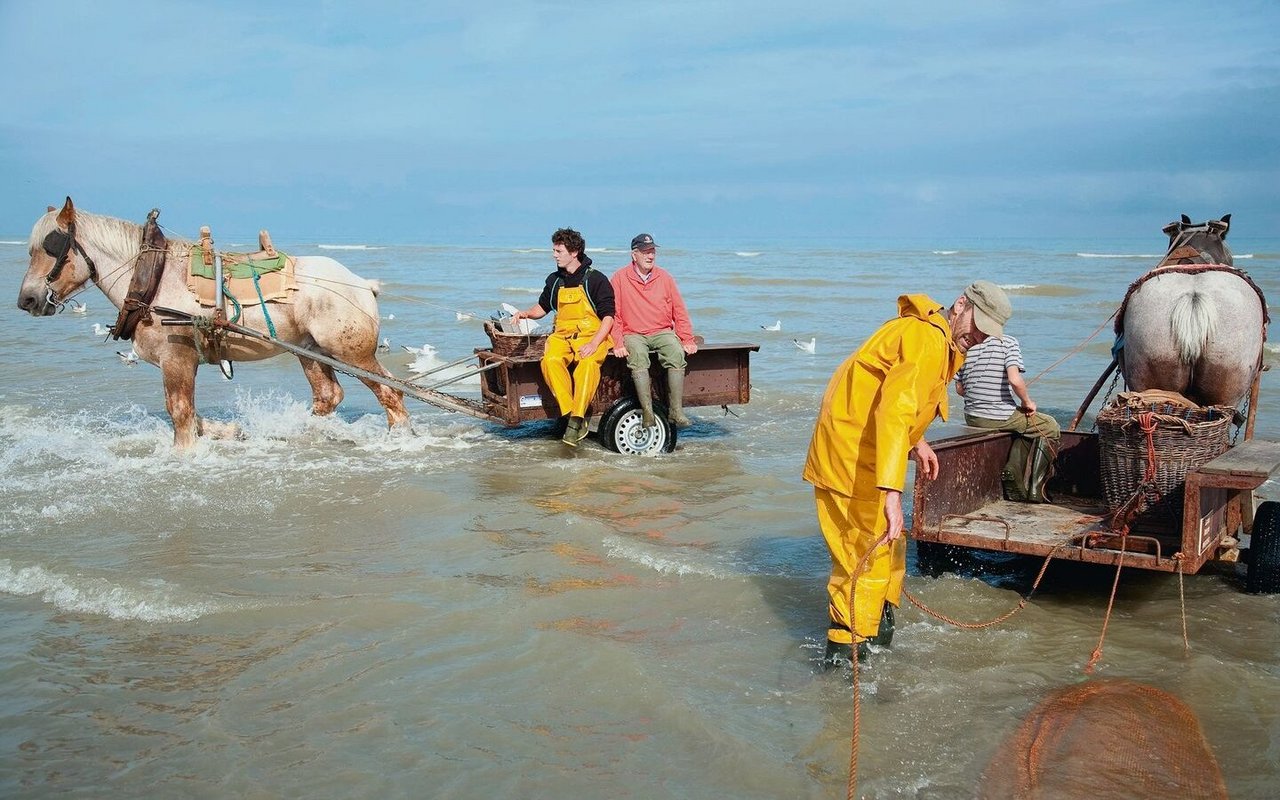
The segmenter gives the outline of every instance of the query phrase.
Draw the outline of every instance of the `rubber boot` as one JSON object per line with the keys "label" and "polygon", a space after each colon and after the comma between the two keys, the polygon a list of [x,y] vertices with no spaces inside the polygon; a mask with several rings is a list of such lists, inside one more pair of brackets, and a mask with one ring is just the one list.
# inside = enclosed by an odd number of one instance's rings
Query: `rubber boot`
{"label": "rubber boot", "polygon": [[890,646],[893,639],[895,628],[894,606],[886,602],[883,608],[882,616],[877,633],[868,640],[870,644],[886,648]]}
{"label": "rubber boot", "polygon": [[1026,501],[1032,503],[1041,503],[1050,502],[1045,489],[1050,473],[1051,461],[1043,440],[1041,439],[1036,441],[1034,448],[1030,457],[1028,488],[1026,495]]}
{"label": "rubber boot", "polygon": [[642,413],[642,424],[646,429],[654,427],[656,423],[653,410],[653,404],[651,380],[648,369],[633,369],[631,372],[636,391],[637,399],[640,405]]}
{"label": "rubber boot", "polygon": [[[823,672],[842,667],[852,667],[852,659],[854,655],[854,645],[835,642],[828,639],[822,663]],[[860,663],[865,663],[869,653],[867,642],[863,641],[856,645],[856,657]]]}
{"label": "rubber boot", "polygon": [[584,418],[576,416],[570,416],[568,422],[565,433],[562,438],[562,442],[566,445],[574,447],[587,435],[587,427]]}
{"label": "rubber boot", "polygon": [[684,369],[669,368],[667,372],[668,390],[668,402],[669,408],[668,419],[678,428],[683,428],[691,425],[691,421],[684,413],[682,405],[685,373]]}
{"label": "rubber boot", "polygon": [[1019,481],[1008,468],[1001,472],[1001,478],[1005,499],[1014,502],[1026,502],[1026,495]]}

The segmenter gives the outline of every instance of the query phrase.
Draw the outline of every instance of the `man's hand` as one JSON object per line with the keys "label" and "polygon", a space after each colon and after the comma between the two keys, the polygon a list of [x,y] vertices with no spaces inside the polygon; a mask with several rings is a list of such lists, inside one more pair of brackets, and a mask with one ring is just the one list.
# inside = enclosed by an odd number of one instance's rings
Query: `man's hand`
{"label": "man's hand", "polygon": [[910,450],[910,457],[917,462],[919,472],[929,481],[937,478],[939,471],[939,463],[936,454],[923,438]]}
{"label": "man's hand", "polygon": [[1023,405],[1022,408],[1023,413],[1029,416],[1034,415],[1037,410],[1037,406],[1035,402],[1029,398]]}
{"label": "man's hand", "polygon": [[885,541],[892,542],[902,535],[904,527],[904,520],[901,499],[901,492],[894,490],[886,490],[884,513],[887,525],[887,537]]}

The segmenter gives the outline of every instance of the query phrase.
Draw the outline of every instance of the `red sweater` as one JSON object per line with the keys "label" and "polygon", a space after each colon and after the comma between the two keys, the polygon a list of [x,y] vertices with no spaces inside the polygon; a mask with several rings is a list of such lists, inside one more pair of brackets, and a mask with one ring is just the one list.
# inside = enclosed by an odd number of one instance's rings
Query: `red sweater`
{"label": "red sweater", "polygon": [[623,335],[632,334],[651,334],[673,329],[682,344],[693,345],[694,339],[691,320],[673,277],[665,270],[655,265],[648,283],[642,282],[633,263],[629,263],[614,273],[611,279],[616,303],[614,341],[621,344]]}

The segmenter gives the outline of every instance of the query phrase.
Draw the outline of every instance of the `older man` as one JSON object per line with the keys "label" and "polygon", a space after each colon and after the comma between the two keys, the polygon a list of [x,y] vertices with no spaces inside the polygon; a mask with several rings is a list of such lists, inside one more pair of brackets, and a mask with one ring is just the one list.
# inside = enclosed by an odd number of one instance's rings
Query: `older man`
{"label": "older man", "polygon": [[933,418],[947,416],[947,384],[961,366],[966,350],[990,336],[1000,336],[1013,310],[1005,292],[990,281],[976,281],[946,309],[925,295],[904,295],[898,298],[898,317],[885,323],[835,371],[825,392],[802,477],[814,486],[819,524],[831,554],[832,566],[828,587],[830,621],[825,661],[829,666],[850,657],[855,643],[861,658],[870,639],[886,645],[892,636],[892,607],[899,604],[905,568],[904,520],[901,499],[909,455],[927,478],[937,477],[938,459],[922,436]]}
{"label": "older man", "polygon": [[690,318],[674,278],[656,263],[656,244],[651,234],[641,233],[631,240],[631,262],[614,273],[611,280],[616,301],[614,355],[626,358],[632,375],[642,412],[642,423],[648,428],[655,424],[652,406],[652,390],[649,370],[651,353],[656,352],[660,363],[666,370],[670,421],[679,427],[689,426],[690,422],[682,409],[686,356],[697,351]]}

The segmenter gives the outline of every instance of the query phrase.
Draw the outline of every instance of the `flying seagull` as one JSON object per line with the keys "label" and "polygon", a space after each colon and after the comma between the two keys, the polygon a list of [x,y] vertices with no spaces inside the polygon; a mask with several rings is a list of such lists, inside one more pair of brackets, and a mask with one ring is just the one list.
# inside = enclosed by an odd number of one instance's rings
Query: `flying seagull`
{"label": "flying seagull", "polygon": [[816,338],[812,338],[807,342],[803,342],[797,339],[793,339],[793,343],[801,350],[809,354],[814,354],[816,351]]}

